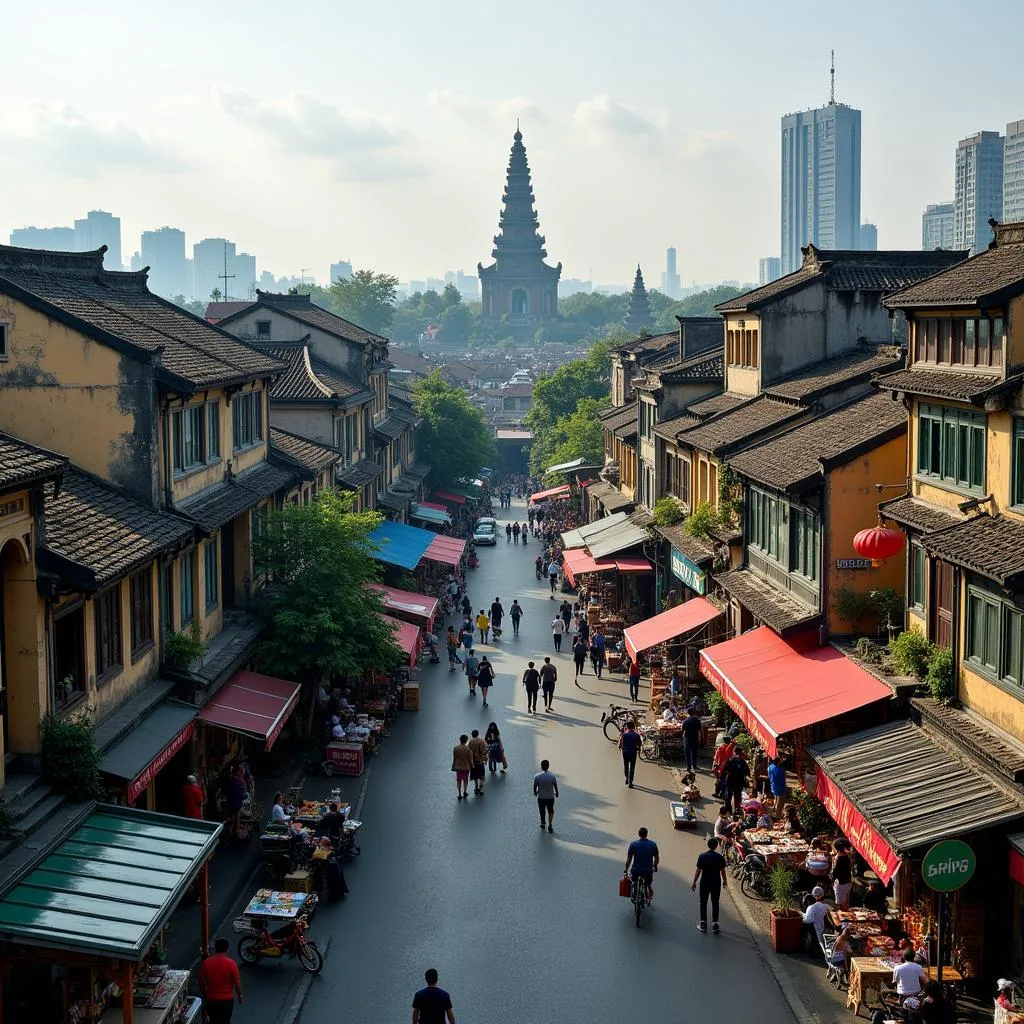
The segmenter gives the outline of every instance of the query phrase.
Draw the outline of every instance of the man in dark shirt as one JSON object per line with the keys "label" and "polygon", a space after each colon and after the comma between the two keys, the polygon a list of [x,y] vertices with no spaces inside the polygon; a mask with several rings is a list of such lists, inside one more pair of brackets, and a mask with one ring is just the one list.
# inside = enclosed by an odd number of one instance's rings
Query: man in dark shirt
{"label": "man in dark shirt", "polygon": [[536,670],[534,661],[529,661],[528,667],[523,676],[523,684],[526,690],[528,702],[528,712],[536,714],[537,696],[540,686],[540,673]]}
{"label": "man in dark shirt", "polygon": [[701,744],[702,722],[693,709],[689,709],[681,725],[684,740],[683,747],[685,764],[688,772],[697,772],[697,759]]}
{"label": "man in dark shirt", "polygon": [[541,687],[543,694],[544,704],[547,711],[552,711],[553,696],[557,677],[557,669],[551,662],[549,657],[545,657],[543,665],[540,670]]}
{"label": "man in dark shirt", "polygon": [[712,913],[712,932],[719,933],[719,911],[721,888],[727,886],[726,865],[725,858],[716,851],[720,841],[714,836],[707,840],[708,851],[698,857],[692,887],[692,891],[697,891],[699,882],[700,917],[698,928],[702,933],[707,931],[707,905],[710,898]]}
{"label": "man in dark shirt", "polygon": [[448,1024],[455,1024],[455,1019],[449,994],[438,986],[438,972],[431,967],[425,973],[426,987],[416,992],[413,1003],[412,1016],[412,1024],[443,1024],[447,1020]]}
{"label": "man in dark shirt", "polygon": [[732,810],[738,813],[741,811],[742,793],[745,782],[749,774],[749,767],[743,755],[742,749],[737,746],[736,750],[723,767],[726,785],[726,794],[725,803]]}
{"label": "man in dark shirt", "polygon": [[337,842],[341,837],[346,817],[340,811],[337,803],[331,802],[329,806],[329,811],[321,817],[316,828],[316,834],[329,837]]}
{"label": "man in dark shirt", "polygon": [[622,755],[625,778],[625,783],[629,788],[633,788],[635,769],[638,753],[643,739],[636,730],[632,720],[627,720],[621,733],[618,745]]}

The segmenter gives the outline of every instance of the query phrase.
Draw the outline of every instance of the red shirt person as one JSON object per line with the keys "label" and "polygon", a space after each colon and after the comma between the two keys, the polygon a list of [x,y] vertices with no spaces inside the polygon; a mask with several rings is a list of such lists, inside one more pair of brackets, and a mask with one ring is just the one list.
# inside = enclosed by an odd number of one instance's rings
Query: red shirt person
{"label": "red shirt person", "polygon": [[205,802],[205,795],[202,789],[197,783],[196,775],[189,774],[182,792],[183,815],[187,817],[198,819],[203,819],[203,806]]}
{"label": "red shirt person", "polygon": [[238,965],[227,954],[229,944],[226,939],[220,938],[215,941],[215,953],[202,962],[198,974],[198,984],[204,1000],[204,1007],[208,1024],[229,1024],[234,1006],[234,997],[237,993],[239,1006],[243,1001]]}

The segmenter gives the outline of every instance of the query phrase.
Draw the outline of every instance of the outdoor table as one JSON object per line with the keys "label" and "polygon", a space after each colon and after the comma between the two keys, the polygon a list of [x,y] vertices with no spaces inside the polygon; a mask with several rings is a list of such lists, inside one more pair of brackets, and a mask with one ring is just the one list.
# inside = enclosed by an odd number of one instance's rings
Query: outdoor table
{"label": "outdoor table", "polygon": [[764,857],[770,867],[774,861],[783,860],[799,867],[803,865],[811,848],[810,844],[803,840],[778,831],[765,829],[752,829],[743,832],[743,838],[749,842],[754,852]]}
{"label": "outdoor table", "polygon": [[880,931],[883,923],[882,916],[875,911],[865,908],[860,907],[843,910],[838,908],[831,908],[828,916],[833,925],[840,927],[844,924],[852,924],[861,925],[865,924],[878,925]]}
{"label": "outdoor table", "polygon": [[875,1005],[879,1004],[881,990],[885,982],[891,981],[893,969],[898,962],[890,958],[854,957],[850,961],[847,1006],[854,1009],[855,1014],[859,1014],[859,1009],[862,1004]]}
{"label": "outdoor table", "polygon": [[305,893],[259,889],[242,912],[244,918],[275,920],[294,920],[299,914],[316,906],[317,898]]}
{"label": "outdoor table", "polygon": [[[330,811],[330,801],[304,801],[292,816],[294,820],[304,824],[317,825],[323,816]],[[338,802],[339,813],[346,815],[350,812],[350,804]]]}

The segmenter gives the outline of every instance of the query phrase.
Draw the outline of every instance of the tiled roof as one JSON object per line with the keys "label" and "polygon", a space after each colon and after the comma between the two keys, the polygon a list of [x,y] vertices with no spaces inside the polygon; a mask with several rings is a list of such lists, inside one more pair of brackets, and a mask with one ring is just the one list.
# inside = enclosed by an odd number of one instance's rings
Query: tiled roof
{"label": "tiled roof", "polygon": [[714,455],[747,440],[753,441],[755,435],[794,420],[807,412],[805,408],[767,396],[761,395],[731,411],[708,420],[698,426],[680,434],[679,440]]}
{"label": "tiled roof", "polygon": [[430,466],[422,462],[416,462],[406,470],[407,475],[424,480],[430,475]]}
{"label": "tiled roof", "polygon": [[631,509],[635,506],[636,502],[626,498],[619,489],[604,481],[597,481],[587,487],[588,492],[599,500],[607,512],[613,512]]}
{"label": "tiled roof", "polygon": [[678,330],[654,335],[640,335],[618,347],[617,351],[629,352],[641,355],[654,355],[665,351],[673,346],[677,346],[679,342]]}
{"label": "tiled roof", "polygon": [[373,400],[373,392],[349,377],[341,371],[320,359],[310,355],[310,365],[314,374],[320,383],[332,391],[345,405],[354,405]]}
{"label": "tiled roof", "polygon": [[1024,292],[1024,224],[1007,224],[996,227],[996,245],[942,272],[904,288],[887,298],[883,304],[892,309],[952,305],[991,306]]}
{"label": "tiled roof", "polygon": [[533,385],[528,383],[526,384],[517,384],[499,389],[502,397],[513,397],[517,398],[526,397],[531,397],[533,392]]}
{"label": "tiled roof", "polygon": [[91,476],[72,468],[67,471],[55,497],[52,485],[47,485],[45,505],[46,548],[85,568],[94,578],[96,587],[100,587],[137,569],[153,559],[161,552],[189,541],[194,534],[194,525],[177,515],[149,507]]}
{"label": "tiled roof", "polygon": [[176,511],[194,521],[205,531],[212,532],[266,498],[281,490],[292,486],[296,481],[296,474],[291,470],[264,462],[250,470],[223,482],[176,506]]}
{"label": "tiled roof", "polygon": [[214,301],[208,302],[204,315],[205,319],[215,322],[248,307],[252,303],[248,300],[230,300],[228,301]]}
{"label": "tiled roof", "polygon": [[302,467],[315,473],[337,462],[342,454],[338,449],[314,440],[272,426],[270,432],[270,441],[272,446]]}
{"label": "tiled roof", "polygon": [[386,418],[373,426],[373,430],[376,440],[386,444],[398,438],[406,428],[407,423],[395,416],[389,414]]}
{"label": "tiled roof", "polygon": [[637,409],[635,403],[631,403],[615,410],[601,419],[604,429],[612,431],[615,435],[623,439],[637,435]]}
{"label": "tiled roof", "polygon": [[389,358],[396,369],[404,370],[423,376],[428,376],[436,367],[425,358],[413,352],[391,345],[389,349]]}
{"label": "tiled roof", "polygon": [[879,509],[883,517],[926,534],[954,526],[961,522],[961,518],[947,510],[936,507],[915,498],[908,494],[880,503]]}
{"label": "tiled roof", "polygon": [[941,370],[913,368],[877,377],[875,382],[878,387],[899,392],[965,402],[978,402],[990,394],[1018,387],[1024,379],[1024,375],[1019,374],[1005,379],[994,375]]}
{"label": "tiled roof", "polygon": [[348,321],[313,303],[309,294],[296,295],[268,293],[257,290],[257,303],[304,324],[345,340],[361,344],[385,343],[387,339]]}
{"label": "tiled roof", "polygon": [[409,507],[411,503],[411,498],[406,495],[396,493],[393,491],[387,491],[378,494],[376,500],[377,506],[398,512],[405,512]]}
{"label": "tiled roof", "polygon": [[823,275],[829,290],[888,292],[904,287],[947,268],[962,260],[966,254],[959,252],[937,251],[933,252],[880,250],[876,251],[842,250],[822,250],[810,244],[804,251],[804,264],[794,272],[714,307],[720,312],[735,312],[757,308],[765,303],[797,289]]}
{"label": "tiled roof", "polygon": [[358,489],[380,476],[384,471],[382,467],[371,460],[363,459],[351,466],[339,471],[336,478],[338,482],[350,487]]}
{"label": "tiled roof", "polygon": [[42,300],[43,305],[61,315],[57,319],[74,318],[71,325],[102,332],[139,353],[155,359],[164,370],[197,389],[277,374],[284,368],[275,359],[149,291],[146,274],[105,271],[102,266],[103,252],[63,253],[0,246],[0,290],[26,301]]}
{"label": "tiled roof", "polygon": [[894,369],[902,365],[903,355],[901,350],[892,346],[859,349],[818,363],[801,371],[785,380],[764,388],[764,393],[797,401],[809,401],[823,393],[855,382],[859,379],[867,380],[874,374]]}
{"label": "tiled roof", "polygon": [[372,392],[329,365],[313,358],[308,350],[308,335],[298,342],[258,344],[262,351],[287,364],[287,370],[275,380],[270,389],[270,400],[281,402],[299,402],[320,401],[332,403],[349,404],[354,399],[372,400]]}
{"label": "tiled roof", "polygon": [[819,613],[802,604],[749,569],[743,568],[715,575],[715,579],[730,595],[738,600],[753,616],[780,633],[800,625],[811,622],[819,617]]}
{"label": "tiled roof", "polygon": [[924,537],[923,544],[930,553],[946,561],[963,567],[1002,584],[1024,573],[1024,523],[1001,515],[983,514],[967,519],[955,526]]}
{"label": "tiled roof", "polygon": [[674,548],[683,554],[697,565],[709,565],[713,558],[714,553],[712,548],[700,539],[688,534],[682,524],[668,526],[655,526],[651,528],[659,534]]}
{"label": "tiled roof", "polygon": [[7,491],[43,480],[59,476],[68,465],[68,461],[65,457],[28,444],[5,433],[0,433],[0,490]]}
{"label": "tiled roof", "polygon": [[829,466],[846,462],[907,430],[907,414],[902,405],[883,393],[874,392],[812,420],[801,424],[769,440],[740,452],[730,459],[731,469],[758,483],[783,491],[788,491],[821,478]]}
{"label": "tiled roof", "polygon": [[692,403],[687,407],[687,412],[703,420],[711,416],[730,411],[749,399],[749,397],[727,392],[723,392]]}
{"label": "tiled roof", "polygon": [[659,423],[654,428],[655,434],[674,442],[679,433],[697,425],[701,422],[700,418],[687,411],[681,414]]}
{"label": "tiled roof", "polygon": [[441,369],[453,378],[461,381],[467,384],[476,374],[475,369],[464,362],[458,361],[452,361],[454,362],[441,364]]}

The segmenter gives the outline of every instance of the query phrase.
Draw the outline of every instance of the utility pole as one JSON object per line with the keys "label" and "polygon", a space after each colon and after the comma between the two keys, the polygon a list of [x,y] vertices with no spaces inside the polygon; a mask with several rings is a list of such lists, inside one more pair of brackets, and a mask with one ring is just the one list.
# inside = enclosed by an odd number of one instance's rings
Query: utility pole
{"label": "utility pole", "polygon": [[236,274],[228,274],[228,244],[225,240],[224,247],[224,270],[222,274],[217,276],[224,282],[223,295],[223,301],[229,301],[228,288],[228,281],[235,278]]}
{"label": "utility pole", "polygon": [[835,106],[835,75],[834,48],[831,52],[831,62],[830,77],[831,81],[830,90],[830,106]]}
{"label": "utility pole", "polygon": [[313,268],[300,268],[300,288],[304,286],[304,276],[306,271],[309,271]]}

